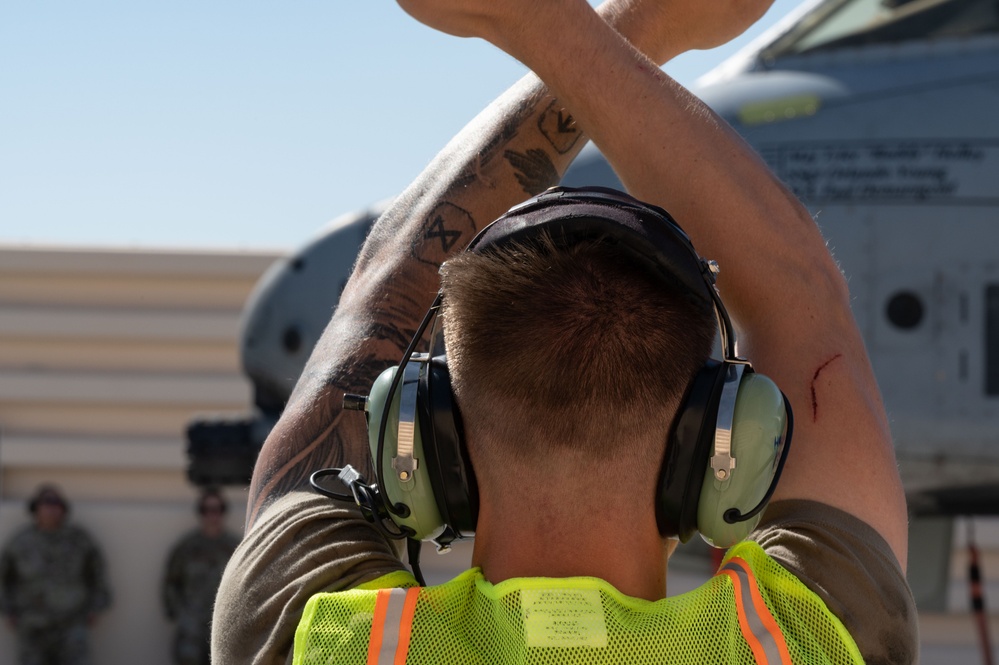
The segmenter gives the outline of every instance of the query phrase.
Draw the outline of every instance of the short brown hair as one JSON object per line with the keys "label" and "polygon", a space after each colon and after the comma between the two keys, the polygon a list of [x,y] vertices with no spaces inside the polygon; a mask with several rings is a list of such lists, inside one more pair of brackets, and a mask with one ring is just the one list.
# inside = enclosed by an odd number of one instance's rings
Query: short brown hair
{"label": "short brown hair", "polygon": [[639,437],[658,445],[658,450],[632,451],[646,460],[650,453],[662,457],[669,424],[688,383],[709,355],[715,332],[713,310],[701,300],[650,272],[626,252],[607,242],[589,241],[561,249],[547,236],[528,244],[510,245],[481,254],[465,252],[442,266],[443,321],[448,361],[456,396],[470,441],[481,439],[503,442],[496,453],[506,460],[521,459],[535,463],[570,451],[574,460],[607,461],[611,442],[654,428],[657,434]]}

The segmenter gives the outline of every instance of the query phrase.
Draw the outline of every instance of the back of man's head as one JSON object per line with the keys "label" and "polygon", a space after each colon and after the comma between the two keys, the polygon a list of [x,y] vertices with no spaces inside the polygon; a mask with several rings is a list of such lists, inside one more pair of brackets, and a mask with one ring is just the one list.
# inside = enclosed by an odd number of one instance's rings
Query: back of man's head
{"label": "back of man's head", "polygon": [[630,469],[645,486],[654,482],[662,457],[670,423],[689,381],[709,355],[715,332],[714,311],[702,300],[658,276],[613,243],[591,240],[561,249],[548,236],[534,242],[458,255],[442,267],[443,319],[449,367],[480,485],[488,491],[491,467],[533,475],[537,479],[571,478],[600,467]]}

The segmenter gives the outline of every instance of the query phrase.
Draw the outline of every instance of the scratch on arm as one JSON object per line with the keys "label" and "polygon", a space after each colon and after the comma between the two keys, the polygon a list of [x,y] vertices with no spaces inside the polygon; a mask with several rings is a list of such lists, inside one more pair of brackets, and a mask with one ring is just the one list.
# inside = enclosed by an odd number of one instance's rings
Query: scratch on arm
{"label": "scratch on arm", "polygon": [[820,374],[826,367],[836,360],[842,357],[842,353],[838,353],[818,367],[814,373],[811,383],[811,397],[813,422],[817,422],[817,417],[818,405],[816,387],[817,381]]}

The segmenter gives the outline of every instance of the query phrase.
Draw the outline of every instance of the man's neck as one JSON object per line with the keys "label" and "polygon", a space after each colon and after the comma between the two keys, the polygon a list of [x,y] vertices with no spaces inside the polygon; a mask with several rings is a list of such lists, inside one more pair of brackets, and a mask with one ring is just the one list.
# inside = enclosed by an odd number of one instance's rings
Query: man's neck
{"label": "man's neck", "polygon": [[584,576],[601,578],[626,595],[651,600],[664,598],[666,591],[666,559],[672,548],[665,546],[655,527],[650,508],[645,511],[645,524],[624,518],[617,521],[599,524],[590,519],[548,512],[536,506],[518,511],[500,510],[492,511],[484,504],[479,517],[472,563],[481,568],[486,579],[493,583],[516,577],[561,577]]}

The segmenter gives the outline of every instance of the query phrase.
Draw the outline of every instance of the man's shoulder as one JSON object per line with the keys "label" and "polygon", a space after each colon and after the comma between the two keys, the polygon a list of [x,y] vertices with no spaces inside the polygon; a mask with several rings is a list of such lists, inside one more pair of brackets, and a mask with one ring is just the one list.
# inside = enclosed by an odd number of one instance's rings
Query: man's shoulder
{"label": "man's shoulder", "polygon": [[228,546],[235,547],[240,543],[242,539],[241,535],[228,531],[224,531],[221,537],[222,541]]}
{"label": "man's shoulder", "polygon": [[9,537],[3,547],[3,553],[7,554],[11,554],[28,545],[34,541],[38,532],[34,525],[28,524],[20,527]]}
{"label": "man's shoulder", "polygon": [[768,507],[760,523],[748,539],[759,544],[768,554],[793,572],[811,562],[833,565],[841,572],[846,568],[860,567],[880,570],[893,575],[904,583],[904,572],[886,539],[866,522],[844,511],[817,501],[795,499],[775,502]]}
{"label": "man's shoulder", "polygon": [[865,522],[843,511],[818,502],[803,500],[786,500],[771,504],[757,529],[749,536],[768,556],[820,598],[828,609],[840,619],[868,661],[879,662],[913,662],[918,649],[917,615],[914,601],[902,568],[886,540]]}
{"label": "man's shoulder", "polygon": [[192,529],[184,534],[176,541],[171,550],[174,555],[185,555],[189,556],[204,555],[213,555],[217,552],[224,552],[230,554],[240,542],[240,538],[230,532],[224,532],[216,536],[209,536],[197,529]]}
{"label": "man's shoulder", "polygon": [[[302,490],[293,492],[275,501],[263,511],[237,547],[227,567],[216,599],[214,623],[227,629],[214,631],[214,650],[224,662],[277,662],[290,650],[303,608],[309,598],[318,593],[358,587],[366,582],[403,568],[398,552],[360,512],[356,505],[332,500],[317,493]],[[252,613],[246,611],[247,606],[255,607]]]}
{"label": "man's shoulder", "polygon": [[200,540],[200,532],[196,529],[190,529],[182,534],[180,537],[175,540],[171,548],[171,552],[175,554],[185,551]]}
{"label": "man's shoulder", "polygon": [[74,523],[68,523],[60,527],[60,533],[64,539],[72,542],[82,547],[87,547],[96,548],[96,541],[87,529]]}
{"label": "man's shoulder", "polygon": [[32,524],[24,524],[16,529],[9,538],[7,542],[12,543],[18,542],[32,537],[40,531]]}

